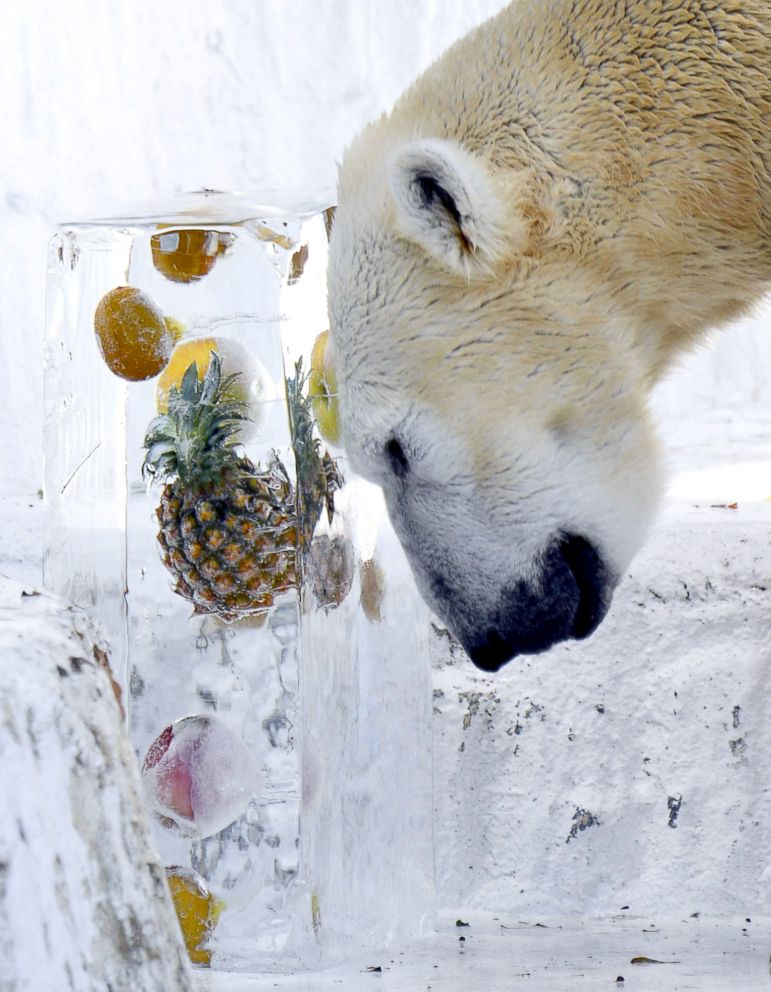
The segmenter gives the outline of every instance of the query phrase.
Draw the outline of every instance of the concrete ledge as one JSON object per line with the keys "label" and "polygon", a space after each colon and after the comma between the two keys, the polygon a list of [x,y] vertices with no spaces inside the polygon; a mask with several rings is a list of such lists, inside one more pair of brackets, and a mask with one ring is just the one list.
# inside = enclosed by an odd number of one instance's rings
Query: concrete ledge
{"label": "concrete ledge", "polygon": [[182,992],[190,987],[190,974],[163,870],[151,845],[139,788],[139,777],[99,638],[80,611],[38,590],[25,588],[0,578],[0,797],[0,992]]}
{"label": "concrete ledge", "polygon": [[517,659],[491,679],[474,670],[438,636],[435,641],[434,737],[437,879],[440,905],[462,905],[493,912],[585,916],[610,914],[627,904],[638,913],[768,914],[771,903],[769,884],[771,801],[771,694],[767,690],[771,656],[771,502],[741,500],[734,510],[709,499],[696,502],[671,499],[616,595],[609,616],[590,640],[563,644],[543,655]]}

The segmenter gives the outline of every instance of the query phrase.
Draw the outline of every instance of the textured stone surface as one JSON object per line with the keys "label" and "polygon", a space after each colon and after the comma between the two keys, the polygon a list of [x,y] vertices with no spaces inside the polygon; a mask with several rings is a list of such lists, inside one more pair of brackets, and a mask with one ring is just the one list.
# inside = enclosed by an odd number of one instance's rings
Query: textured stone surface
{"label": "textured stone surface", "polygon": [[191,981],[163,871],[150,844],[134,756],[124,731],[120,708],[107,670],[105,649],[83,615],[55,598],[0,579],[0,781],[0,992],[183,992]]}
{"label": "textured stone surface", "polygon": [[493,679],[470,672],[461,655],[435,637],[434,761],[443,785],[435,794],[437,874],[440,904],[516,913],[605,915],[626,904],[639,913],[768,914],[771,904],[769,884],[771,801],[771,697],[766,688],[771,656],[771,503],[740,504],[738,509],[671,504],[618,591],[609,617],[589,641],[566,643],[542,656],[518,659]]}

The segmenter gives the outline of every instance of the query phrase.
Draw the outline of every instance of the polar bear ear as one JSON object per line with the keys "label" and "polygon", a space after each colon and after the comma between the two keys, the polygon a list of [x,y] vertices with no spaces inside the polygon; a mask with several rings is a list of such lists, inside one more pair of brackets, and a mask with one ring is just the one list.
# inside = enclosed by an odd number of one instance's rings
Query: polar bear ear
{"label": "polar bear ear", "polygon": [[476,274],[489,273],[511,252],[515,242],[522,239],[524,232],[516,229],[487,169],[481,161],[454,142],[437,139],[423,139],[404,146],[391,158],[389,173],[390,185],[397,209],[397,223],[402,234],[421,245],[428,254],[451,271],[469,278]]}

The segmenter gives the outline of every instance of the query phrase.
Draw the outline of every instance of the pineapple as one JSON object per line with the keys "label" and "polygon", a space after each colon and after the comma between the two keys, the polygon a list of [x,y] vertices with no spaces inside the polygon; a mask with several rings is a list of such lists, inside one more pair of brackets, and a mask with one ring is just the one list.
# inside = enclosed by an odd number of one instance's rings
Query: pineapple
{"label": "pineapple", "polygon": [[314,406],[313,395],[305,395],[304,386],[312,384],[312,378],[304,376],[301,359],[295,366],[295,378],[287,380],[287,392],[293,448],[297,470],[297,498],[304,579],[309,580],[317,603],[326,609],[338,607],[350,591],[354,572],[354,552],[350,540],[341,535],[330,537],[325,534],[315,535],[316,526],[326,505],[328,523],[333,521],[335,510],[334,494],[345,482],[336,462],[325,449],[322,454],[320,441],[314,434]]}
{"label": "pineapple", "polygon": [[334,492],[342,486],[344,481],[336,462],[326,450],[321,455],[319,439],[314,436],[314,420],[312,414],[312,400],[302,392],[306,382],[301,360],[295,365],[295,378],[287,380],[287,393],[293,449],[297,468],[298,486],[297,500],[301,527],[301,540],[304,549],[310,548],[314,531],[325,504],[329,523],[334,517]]}
{"label": "pineapple", "polygon": [[158,536],[162,559],[176,580],[175,591],[194,604],[195,613],[212,613],[228,622],[270,608],[276,595],[297,586],[298,531],[294,492],[284,467],[275,453],[264,470],[237,452],[236,443],[244,417],[242,403],[233,399],[232,376],[222,378],[220,357],[214,351],[204,378],[199,380],[195,362],[188,367],[179,386],[170,388],[167,411],[150,422],[144,444],[146,451],[142,474],[164,484],[157,513],[160,529]]}

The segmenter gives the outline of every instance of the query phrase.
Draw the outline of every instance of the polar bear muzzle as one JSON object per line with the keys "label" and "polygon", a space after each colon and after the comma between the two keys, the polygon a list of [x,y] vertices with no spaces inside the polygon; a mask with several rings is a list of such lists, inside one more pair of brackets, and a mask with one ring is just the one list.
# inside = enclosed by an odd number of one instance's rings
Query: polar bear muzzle
{"label": "polar bear muzzle", "polygon": [[[330,330],[336,360],[341,431],[352,466],[383,488],[392,522],[410,562],[421,593],[480,669],[495,671],[515,655],[542,652],[561,641],[589,636],[606,614],[614,587],[643,542],[663,490],[655,428],[647,406],[652,386],[711,327],[739,317],[771,286],[771,1],[610,3],[512,2],[431,66],[382,117],[364,130],[343,156],[328,267]],[[649,98],[651,65],[657,73],[655,106]]]}
{"label": "polar bear muzzle", "polygon": [[462,601],[462,595],[439,576],[432,576],[432,601],[435,609],[461,643],[475,665],[484,671],[496,671],[519,654],[538,654],[565,640],[586,638],[596,629],[608,610],[616,580],[594,545],[581,536],[567,534],[553,542],[543,556],[536,579],[529,581],[520,579],[505,586],[492,607]]}

